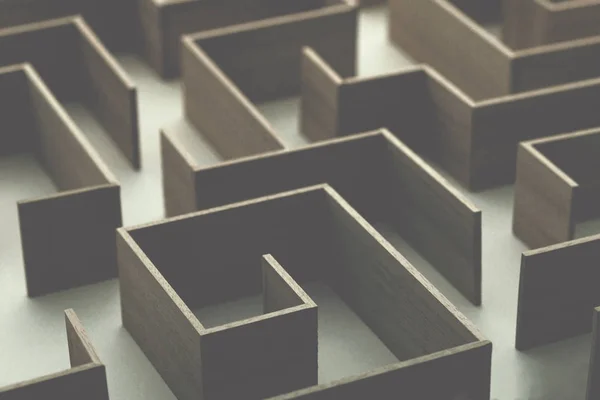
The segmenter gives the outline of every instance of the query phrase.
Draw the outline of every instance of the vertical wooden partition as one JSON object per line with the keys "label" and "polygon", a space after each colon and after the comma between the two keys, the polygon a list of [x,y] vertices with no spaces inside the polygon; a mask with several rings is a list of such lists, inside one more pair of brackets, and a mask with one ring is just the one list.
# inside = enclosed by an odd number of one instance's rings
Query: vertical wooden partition
{"label": "vertical wooden partition", "polygon": [[95,400],[109,400],[106,375],[106,369],[98,357],[95,350],[91,344],[86,332],[74,311],[70,309],[65,311],[65,318],[69,355],[71,366],[68,370],[31,380],[0,388],[0,399],[5,400],[30,400],[53,399],[76,400],[84,399]]}
{"label": "vertical wooden partition", "polygon": [[25,151],[31,151],[37,156],[61,192],[48,197],[21,201],[18,205],[19,219],[28,295],[36,296],[116,277],[115,230],[121,223],[120,189],[116,181],[34,70],[29,65],[0,69],[0,86],[6,90],[0,91],[1,104],[7,104],[17,99],[16,107],[0,108],[3,123],[8,123],[2,135],[1,143],[6,143],[6,154]]}
{"label": "vertical wooden partition", "polygon": [[[491,346],[462,315],[340,196],[325,184],[250,200],[138,227],[119,230],[119,262],[124,325],[177,396],[182,399],[212,399],[231,398],[246,387],[245,397],[256,398],[269,392],[288,398],[334,398],[347,395],[353,391],[384,399],[402,397],[422,399],[446,396],[477,400],[489,398]],[[234,329],[257,329],[260,318],[236,322],[221,328],[205,326],[191,311],[196,308],[227,301],[260,291],[262,283],[277,271],[263,271],[258,260],[268,250],[286,269],[279,272],[279,281],[293,278],[299,285],[319,279],[331,287],[399,359],[398,363],[327,385],[306,385],[297,392],[285,393],[279,385],[290,380],[278,376],[304,364],[289,364],[252,383],[247,380],[248,375],[238,374],[246,365],[246,360],[218,373],[219,367],[246,354],[254,354],[265,349],[261,346],[247,347],[254,336],[236,337]],[[289,337],[302,348],[305,339],[313,336],[301,329],[283,329],[285,313],[271,319],[268,335],[273,335],[273,344]],[[214,330],[229,331],[230,344],[219,351],[221,363],[213,363],[217,342],[208,339]],[[291,282],[285,290],[289,293],[300,290]],[[261,357],[268,360],[275,354],[267,349]],[[263,286],[268,296],[272,288]],[[252,372],[261,374],[261,366]],[[422,385],[424,378],[432,384]]]}
{"label": "vertical wooden partition", "polygon": [[[104,47],[82,19],[78,17],[68,17],[60,19],[19,26],[0,30],[0,66],[21,63],[30,63],[61,102],[80,102],[89,108],[135,169],[140,168],[137,98],[135,87],[113,57]],[[59,51],[61,56],[56,56]]]}

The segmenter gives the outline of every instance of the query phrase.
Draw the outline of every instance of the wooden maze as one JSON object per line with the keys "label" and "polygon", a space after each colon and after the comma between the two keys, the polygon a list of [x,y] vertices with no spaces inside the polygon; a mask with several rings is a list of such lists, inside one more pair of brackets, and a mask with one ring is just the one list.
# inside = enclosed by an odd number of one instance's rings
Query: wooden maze
{"label": "wooden maze", "polygon": [[[59,193],[12,201],[0,213],[1,231],[10,247],[0,246],[0,301],[24,314],[56,312],[58,307],[76,309],[93,288],[111,284],[119,296],[110,329],[120,328],[139,358],[156,376],[136,385],[165,385],[176,399],[394,399],[429,400],[600,399],[600,235],[577,235],[577,225],[600,218],[600,2],[593,0],[392,0],[386,2],[342,0],[0,0],[0,156],[8,158],[30,153]],[[7,337],[21,344],[9,311],[0,311],[0,400],[150,398],[149,392],[121,392],[129,365],[102,341],[110,360],[103,364],[73,310],[65,311],[71,370],[4,385],[2,373],[12,364]],[[341,345],[349,325],[337,324],[342,333],[327,337],[323,325],[335,320],[309,290],[316,281],[326,285],[395,360],[332,380],[322,379],[328,342]],[[362,53],[375,42],[365,41],[365,20],[375,11],[387,16],[389,48],[420,64],[398,66],[381,73],[364,75]],[[262,108],[292,98],[296,101],[297,134],[306,144],[292,147]],[[164,197],[164,217],[129,226],[125,203],[133,194]],[[260,297],[260,309],[253,314],[214,324],[197,311],[253,297]],[[70,111],[74,103],[84,107],[108,140],[110,151],[126,161],[126,171],[104,160],[106,152]],[[186,133],[159,115],[174,102],[152,92],[161,85],[175,85],[180,96],[180,119],[190,127]],[[36,183],[4,178],[2,167],[0,163],[0,201]],[[209,166],[189,143],[201,140],[222,159]],[[132,58],[148,72],[143,80],[129,62]],[[93,307],[86,307],[87,317],[101,325]],[[144,209],[148,205],[128,202],[129,207]]]}

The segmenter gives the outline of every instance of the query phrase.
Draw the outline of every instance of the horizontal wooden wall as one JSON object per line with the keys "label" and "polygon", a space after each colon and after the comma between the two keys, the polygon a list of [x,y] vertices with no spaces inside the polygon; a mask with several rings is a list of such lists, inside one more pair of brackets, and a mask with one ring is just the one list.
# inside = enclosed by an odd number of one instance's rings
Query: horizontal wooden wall
{"label": "horizontal wooden wall", "polygon": [[[211,332],[229,332],[232,342],[226,347],[237,349],[235,357],[257,349],[247,349],[230,328],[257,329],[258,325],[240,321],[221,327],[206,328],[191,314],[190,309],[228,300],[259,290],[264,277],[254,256],[270,251],[281,262],[290,277],[299,282],[322,280],[335,290],[346,302],[402,361],[388,369],[404,369],[400,376],[417,376],[428,371],[432,382],[451,393],[471,395],[473,399],[489,399],[490,345],[450,303],[328,185],[321,185],[247,201],[120,231],[119,249],[121,269],[125,284],[121,285],[125,321],[128,328],[164,378],[180,398],[220,398],[217,392],[206,392],[225,375],[215,373],[205,362],[207,355],[219,347],[212,347]],[[359,375],[338,383],[340,387],[362,379]],[[262,390],[278,389],[277,382],[261,381],[270,387]],[[228,349],[219,352],[221,362],[228,361]],[[164,334],[171,338],[166,347],[158,337]],[[188,381],[175,386],[175,378],[185,376]],[[203,377],[194,376],[189,368],[195,368]],[[236,375],[239,371],[231,368],[228,374]],[[382,284],[395,290],[380,290]],[[176,351],[190,345],[183,354]],[[235,386],[234,380],[227,380],[228,386]],[[406,395],[415,394],[410,386]],[[220,385],[221,390],[236,390]],[[372,392],[376,394],[379,387],[372,387]],[[315,386],[318,391],[328,386]],[[200,242],[191,238],[206,238]],[[379,369],[373,375],[384,374]],[[244,341],[253,339],[245,335]]]}
{"label": "horizontal wooden wall", "polygon": [[0,388],[0,397],[4,400],[27,400],[49,398],[58,398],[68,400],[88,399],[93,400],[109,400],[105,367],[99,359],[82,325],[73,310],[65,310],[65,318],[70,362],[72,367],[68,370],[31,380]]}
{"label": "horizontal wooden wall", "polygon": [[[470,300],[476,304],[480,302],[481,261],[480,244],[481,228],[480,211],[445,183],[438,175],[417,156],[388,133],[375,132],[320,143],[298,150],[263,155],[206,169],[198,169],[195,173],[196,207],[200,210],[324,182],[329,183],[371,222],[391,223],[394,228],[457,287]],[[405,212],[418,203],[422,212],[409,215]],[[430,249],[443,246],[445,251],[437,253],[442,257],[434,256]],[[449,226],[464,233],[463,235],[446,234]]]}
{"label": "horizontal wooden wall", "polygon": [[[9,134],[5,136],[8,144],[6,148],[17,151],[30,150],[36,155],[62,193],[34,200],[25,200],[18,203],[18,209],[28,294],[35,296],[116,277],[116,259],[114,241],[114,231],[121,223],[120,189],[114,178],[34,70],[29,66],[0,69],[0,85],[11,91],[0,91],[1,104],[13,99],[22,99],[18,113],[22,125],[11,125]],[[11,136],[12,131],[18,133],[31,131],[31,136],[25,143],[17,136]],[[12,85],[5,86],[8,79],[14,80]],[[0,111],[11,112],[12,107]],[[12,118],[1,119],[10,123]],[[30,148],[21,148],[24,143]]]}
{"label": "horizontal wooden wall", "polygon": [[[475,20],[449,0],[390,0],[390,32],[392,40],[417,61],[429,64],[436,69],[475,100],[480,100],[597,77],[600,69],[600,37],[598,36],[518,50],[513,50],[490,34]],[[461,46],[447,46],[448,42],[461,43]],[[536,24],[532,21],[530,29],[537,30]],[[434,24],[437,29],[428,29]]]}
{"label": "horizontal wooden wall", "polygon": [[600,294],[597,289],[597,283],[600,276],[600,271],[597,267],[597,261],[600,256],[600,237],[593,236],[526,252],[522,256],[519,289],[519,297],[517,317],[516,349],[524,350],[590,332],[592,328],[592,320],[590,316],[593,309],[600,304]]}
{"label": "horizontal wooden wall", "polygon": [[334,384],[322,385],[275,397],[270,400],[325,400],[374,398],[381,400],[394,400],[403,395],[410,399],[421,400],[453,398],[468,400],[489,399],[489,387],[490,373],[489,360],[491,356],[492,344],[488,342],[478,342],[403,362],[355,377],[345,379]]}
{"label": "horizontal wooden wall", "polygon": [[[66,102],[76,101],[88,106],[101,124],[135,168],[139,168],[139,148],[137,104],[135,89],[115,60],[106,50],[81,19],[70,17],[9,28],[0,30],[0,65],[7,65],[19,63],[30,63],[59,100]],[[56,56],[58,50],[61,54],[60,58]]]}
{"label": "horizontal wooden wall", "polygon": [[335,138],[339,128],[338,119],[339,87],[342,82],[342,77],[328,65],[318,53],[309,47],[304,47],[302,51],[301,70],[301,87],[299,131],[313,141]]}
{"label": "horizontal wooden wall", "polygon": [[224,159],[236,158],[284,148],[271,126],[258,110],[205,53],[186,38],[184,45],[182,68],[183,72],[183,85],[184,107],[186,118],[206,137]]}
{"label": "horizontal wooden wall", "polygon": [[572,1],[554,2],[550,0],[503,0],[503,41],[510,47],[514,49],[520,49],[558,42],[600,35],[600,26],[597,22],[600,17],[600,2],[595,0],[589,1]]}
{"label": "horizontal wooden wall", "polygon": [[196,211],[196,194],[194,174],[195,168],[195,164],[184,148],[173,137],[169,130],[163,129],[160,134],[161,138],[162,182],[166,216],[172,216],[184,214]]}
{"label": "horizontal wooden wall", "polygon": [[106,49],[82,19],[76,19],[76,24],[80,35],[79,46],[84,79],[89,84],[84,87],[84,95],[85,103],[93,112],[107,132],[135,169],[141,168],[139,136],[137,91],[133,83],[115,59]]}
{"label": "horizontal wooden wall", "polygon": [[482,261],[482,213],[465,197],[458,192],[409,149],[395,138],[390,138],[387,144],[387,153],[381,156],[385,158],[387,176],[390,182],[387,196],[395,207],[391,208],[386,222],[395,228],[409,244],[421,254],[464,295],[475,305],[481,304],[482,290],[481,286],[482,278],[481,265]]}
{"label": "horizontal wooden wall", "polygon": [[[283,2],[275,0],[252,0],[241,3],[233,0],[211,0],[207,1],[179,0],[160,2],[153,0],[139,0],[141,11],[145,54],[154,68],[166,79],[179,76],[180,49],[181,35],[189,34],[254,21],[262,20],[278,16],[294,14],[315,9],[327,8],[328,2],[321,0],[303,0],[291,2]],[[337,4],[344,4],[344,0],[338,0]]]}
{"label": "horizontal wooden wall", "polygon": [[[426,63],[430,65],[476,100],[509,94],[511,90],[511,59],[500,42],[494,39],[473,20],[447,0],[389,0],[390,12],[390,38],[416,61]],[[449,47],[448,43],[461,44]]]}
{"label": "horizontal wooden wall", "polygon": [[116,0],[3,0],[0,4],[0,29],[18,25],[40,22],[46,20],[81,14],[100,37],[105,44],[113,50],[120,51],[132,51],[137,47],[138,33],[138,16],[136,15],[135,0],[120,1]]}
{"label": "horizontal wooden wall", "polygon": [[596,307],[593,312],[593,316],[592,318],[593,322],[592,341],[588,379],[586,400],[593,400],[600,396],[600,373],[599,369],[600,357],[600,307]]}
{"label": "horizontal wooden wall", "polygon": [[[524,140],[593,127],[600,125],[600,118],[595,106],[600,99],[600,78],[481,101],[474,101],[434,69],[424,66],[415,67],[383,75],[365,78],[342,78],[311,49],[304,51],[303,95],[300,119],[302,127],[306,127],[316,140],[385,127],[413,150],[436,163],[471,190],[480,190],[514,182],[518,143]],[[319,104],[324,106],[318,109],[307,104]]]}
{"label": "horizontal wooden wall", "polygon": [[317,306],[293,280],[271,255],[262,257],[264,315],[208,329],[202,335],[202,366],[204,371],[203,386],[206,398],[263,398],[318,384],[318,335]]}
{"label": "horizontal wooden wall", "polygon": [[357,7],[344,4],[338,4],[324,9],[213,30],[191,35],[187,42],[199,47],[245,96],[254,102],[267,101],[299,93],[300,86],[301,50],[303,46],[312,46],[343,76],[353,75],[355,71],[357,44]]}
{"label": "horizontal wooden wall", "polygon": [[574,232],[574,226],[571,222],[571,218],[573,199],[573,188],[576,184],[553,165],[531,144],[521,144],[517,160],[517,173],[515,189],[513,220],[513,230],[516,236],[532,248],[536,248],[566,241],[572,239]]}
{"label": "horizontal wooden wall", "polygon": [[23,71],[24,65],[16,65],[7,67],[0,67],[0,122],[7,127],[13,127],[10,129],[3,129],[0,135],[0,156],[4,156],[31,151],[39,138],[35,135],[36,129],[34,121],[31,117],[31,112],[30,94],[27,89],[28,85],[28,74]]}
{"label": "horizontal wooden wall", "polygon": [[600,198],[600,180],[596,175],[599,165],[597,153],[600,148],[600,129],[592,129],[522,143],[517,167],[518,176],[515,194],[514,233],[533,248],[554,244],[573,239],[576,224],[600,217],[598,205]]}

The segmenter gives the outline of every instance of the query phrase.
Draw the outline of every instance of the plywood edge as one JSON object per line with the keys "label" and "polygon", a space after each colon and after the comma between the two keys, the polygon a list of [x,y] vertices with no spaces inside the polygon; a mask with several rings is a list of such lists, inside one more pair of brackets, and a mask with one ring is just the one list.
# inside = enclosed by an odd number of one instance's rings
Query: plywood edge
{"label": "plywood edge", "polygon": [[321,9],[307,11],[296,13],[289,15],[279,16],[251,22],[244,23],[200,32],[188,35],[192,41],[196,42],[224,35],[241,34],[248,31],[255,31],[272,28],[276,26],[318,18],[327,17],[331,15],[349,13],[358,11],[358,7],[349,0],[341,0],[346,4],[338,4],[327,6]]}
{"label": "plywood edge", "polygon": [[484,336],[468,318],[463,314],[421,273],[392,245],[370,224],[341,196],[329,185],[322,185],[312,188],[325,190],[349,216],[350,216],[371,236],[372,236],[383,249],[394,257],[414,278],[418,282],[428,291],[435,300],[442,304],[445,309],[455,318],[460,322],[469,336],[478,340],[486,340]]}
{"label": "plywood edge", "polygon": [[336,137],[339,123],[337,111],[337,105],[339,101],[339,88],[343,81],[340,75],[324,61],[316,51],[309,47],[303,47],[301,65],[301,96],[299,129],[303,134],[315,141]]}
{"label": "plywood edge", "polygon": [[279,150],[251,156],[243,157],[233,160],[228,160],[215,165],[197,168],[196,171],[198,173],[227,166],[238,165],[244,163],[271,157],[282,156],[295,153],[307,151],[316,148],[328,147],[340,143],[349,142],[363,139],[363,138],[382,135],[382,130],[374,130],[368,132],[360,133],[343,137],[339,137],[307,145],[300,148],[296,148],[287,150]]}
{"label": "plywood edge", "polygon": [[107,184],[117,184],[118,180],[108,167],[94,148],[60,103],[52,93],[33,67],[27,63],[24,68],[30,82],[41,94],[47,103],[52,109],[56,115],[67,127],[73,137],[81,147],[86,156],[90,158],[93,163],[103,176]]}
{"label": "plywood edge", "polygon": [[32,31],[39,30],[49,29],[54,28],[65,25],[75,24],[77,19],[77,15],[70,16],[42,21],[29,23],[24,24],[0,29],[0,36],[7,36],[16,34],[20,34]]}
{"label": "plywood edge", "polygon": [[573,0],[569,1],[557,2],[545,0],[535,0],[539,3],[553,12],[557,12],[575,10],[580,10],[585,11],[586,8],[596,7],[600,5],[600,1],[596,0]]}
{"label": "plywood edge", "polygon": [[106,48],[81,16],[78,16],[73,19],[74,23],[82,37],[94,48],[97,53],[112,70],[121,82],[129,89],[135,89],[136,86],[123,67],[122,68],[115,58]]}
{"label": "plywood edge", "polygon": [[86,69],[86,77],[89,81],[87,97],[87,103],[114,142],[128,160],[135,170],[141,169],[141,164],[137,93],[137,88],[129,76],[81,17],[75,18],[75,24],[83,44],[81,48],[81,61]]}
{"label": "plywood edge", "polygon": [[87,398],[95,400],[108,400],[108,394],[105,367],[100,361],[92,344],[88,338],[85,329],[76,314],[71,308],[64,311],[69,353],[71,361],[71,368],[58,372],[6,386],[0,388],[0,395],[1,399],[45,398],[78,399],[85,394]]}
{"label": "plywood edge", "polygon": [[[103,368],[103,365],[99,365],[92,363],[82,365],[75,367],[62,371],[36,378],[2,387],[0,387],[0,395],[6,395],[8,400],[9,400],[10,392],[17,392],[21,389],[25,389],[31,386],[41,383],[55,380],[72,375],[75,375],[81,372],[92,370],[100,367]],[[49,393],[44,393],[47,395]]]}
{"label": "plywood edge", "polygon": [[[184,112],[188,120],[211,141],[220,154],[226,158],[236,158],[258,153],[285,148],[283,144],[268,121],[258,110],[255,106],[191,37],[187,34],[183,39],[182,77],[184,89]],[[240,130],[240,126],[234,126],[241,121],[244,125],[244,130]],[[214,102],[214,97],[219,98],[219,102]]]}
{"label": "plywood edge", "polygon": [[600,234],[593,237],[563,243],[523,253],[521,259],[515,344],[516,349],[524,351],[540,346],[567,339],[590,331],[592,326],[589,312],[600,303],[600,296],[596,295],[594,283],[598,276],[596,262],[600,249]]}
{"label": "plywood edge", "polygon": [[573,194],[572,180],[562,172],[552,163],[537,151],[534,146],[529,143],[523,143],[518,147],[517,160],[517,168],[515,186],[513,220],[513,231],[515,235],[529,246],[534,248],[572,239],[573,225],[570,220]]}
{"label": "plywood edge", "polygon": [[71,362],[71,366],[74,367],[90,363],[102,365],[102,364],[92,343],[83,325],[72,308],[64,311],[67,331],[67,335],[69,346],[69,351]]}
{"label": "plywood edge", "polygon": [[[149,259],[130,234],[141,227],[117,228],[117,240],[122,242],[140,261],[144,266],[146,270],[157,283],[190,324],[200,334],[205,328],[173,288],[156,267],[153,262]],[[164,221],[154,223],[159,224]]]}
{"label": "plywood edge", "polygon": [[600,307],[596,307],[593,311],[593,317],[592,315],[593,322],[592,343],[591,348],[587,387],[586,400],[596,400],[600,395]]}
{"label": "plywood edge", "polygon": [[420,168],[455,198],[472,212],[477,213],[481,213],[481,210],[465,195],[434,169],[430,165],[393,135],[390,131],[384,128],[381,131],[384,136],[396,147],[404,153]]}
{"label": "plywood edge", "polygon": [[316,304],[304,290],[287,272],[271,254],[265,254],[262,258],[263,292],[263,308],[265,313],[270,312],[278,311],[282,309],[298,306],[316,307]]}
{"label": "plywood edge", "polygon": [[195,180],[194,180],[196,165],[191,155],[173,138],[168,129],[163,128],[160,132],[160,145],[161,153],[163,194],[165,207],[165,212],[167,216],[173,216],[195,211],[196,209],[196,197]]}
{"label": "plywood edge", "polygon": [[[269,400],[316,399],[329,399],[333,400],[338,399],[340,395],[350,393],[357,393],[353,388],[358,386],[359,393],[368,394],[377,398],[379,394],[384,398],[393,398],[397,395],[402,395],[402,385],[393,390],[388,386],[382,386],[378,379],[385,379],[386,375],[390,376],[390,381],[396,381],[401,374],[408,373],[417,368],[423,368],[423,373],[432,385],[437,385],[437,381],[448,377],[448,371],[442,374],[436,373],[426,373],[433,370],[428,366],[441,365],[457,356],[471,354],[475,355],[480,353],[481,363],[471,363],[470,367],[476,372],[485,375],[485,370],[490,370],[492,347],[492,342],[483,340],[445,350],[378,368],[365,373],[345,378],[328,383],[306,388],[290,393],[269,398]],[[489,377],[486,378],[487,382],[478,382],[478,377],[469,374],[472,387],[479,386],[485,388],[481,391],[488,393],[475,393],[485,397],[475,397],[483,399],[489,398]],[[407,395],[414,396],[419,394],[411,390]],[[347,387],[346,392],[342,392]]]}

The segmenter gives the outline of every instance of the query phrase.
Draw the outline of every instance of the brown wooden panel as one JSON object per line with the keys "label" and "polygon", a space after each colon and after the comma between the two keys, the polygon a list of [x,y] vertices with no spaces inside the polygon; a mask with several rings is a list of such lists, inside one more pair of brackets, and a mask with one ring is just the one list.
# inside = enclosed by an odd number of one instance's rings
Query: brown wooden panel
{"label": "brown wooden panel", "polygon": [[551,86],[598,77],[600,68],[600,36],[538,47],[516,52],[511,64],[512,87],[511,92],[515,93],[544,88]]}
{"label": "brown wooden panel", "polygon": [[65,319],[68,343],[70,363],[72,368],[91,363],[102,364],[81,322],[73,310],[70,309],[65,311]]}
{"label": "brown wooden panel", "polygon": [[93,111],[107,132],[127,158],[135,169],[141,168],[139,141],[138,112],[137,105],[137,91],[125,72],[119,65],[116,60],[104,47],[98,39],[82,20],[77,20],[76,24],[80,35],[79,48],[82,59],[84,80],[89,83],[84,89],[85,104]]}
{"label": "brown wooden panel", "polygon": [[[318,384],[318,331],[317,306],[291,277],[271,255],[262,256],[262,271],[264,315],[212,328],[202,333],[201,341],[202,349],[203,382],[206,398],[262,398]],[[203,279],[210,279],[208,275]]]}
{"label": "brown wooden panel", "polygon": [[340,4],[321,11],[315,11],[203,32],[189,37],[188,43],[200,48],[229,79],[253,102],[266,101],[299,93],[300,89],[302,46],[311,46],[323,57],[343,76],[353,75],[355,71],[357,44],[357,7],[345,4]]}
{"label": "brown wooden panel", "polygon": [[514,181],[518,142],[600,125],[600,116],[595,105],[600,99],[600,79],[582,82],[481,102],[474,107],[472,124],[473,134],[473,170],[472,186],[479,189],[492,187],[496,185],[507,184]]}
{"label": "brown wooden panel", "polygon": [[600,257],[600,237],[594,236],[564,243],[524,253],[522,258],[517,319],[516,349],[524,350],[590,332],[592,328],[591,312],[600,302],[600,293],[597,289],[597,283],[600,278],[600,269],[597,264]]}
{"label": "brown wooden panel", "polygon": [[[162,48],[158,48],[156,52],[160,55],[161,65],[159,70],[164,78],[176,77],[179,73],[180,47],[180,37],[185,34],[189,34],[254,21],[263,20],[279,16],[289,15],[314,10],[325,10],[334,3],[341,4],[346,4],[346,0],[337,0],[333,2],[324,0],[307,0],[291,1],[269,0],[252,0],[240,2],[236,0],[210,0],[206,1],[188,0],[180,1],[176,0],[155,6],[158,11]],[[144,0],[154,2],[156,0]]]}
{"label": "brown wooden panel", "polygon": [[387,222],[395,228],[410,245],[421,254],[464,295],[474,304],[481,305],[482,259],[482,213],[465,197],[458,192],[409,149],[395,138],[390,138],[385,155],[387,178],[395,184],[387,185],[389,200],[395,205],[394,212],[389,213]]}
{"label": "brown wooden panel", "polygon": [[[167,348],[156,338],[151,325],[142,321],[151,319],[158,330],[157,336],[166,335],[164,326],[173,327],[173,318],[178,324],[192,324],[200,333],[202,380],[206,398],[236,398],[236,379],[223,380],[231,374],[238,375],[241,370],[229,367],[226,375],[210,367],[225,368],[224,362],[261,351],[262,344],[249,348],[242,343],[255,338],[254,334],[240,335],[243,329],[259,330],[258,318],[251,324],[241,321],[225,327],[204,328],[188,309],[226,301],[259,290],[262,282],[260,265],[253,261],[266,251],[272,252],[296,281],[321,280],[332,287],[398,357],[406,360],[389,368],[404,368],[407,376],[419,376],[426,370],[434,374],[435,381],[452,393],[489,398],[490,345],[462,315],[380,235],[329,186],[323,185],[265,197],[120,231],[121,268],[128,284],[121,285],[124,311],[141,347],[154,357],[161,354],[157,368],[168,382],[171,371],[163,369],[167,362],[181,366],[185,359],[174,345],[186,346],[186,337],[172,336]],[[275,382],[261,380],[247,390],[280,390]],[[253,356],[234,362],[243,368],[260,357]],[[144,315],[134,327],[132,319],[143,305]],[[337,383],[341,386],[355,382],[356,376]],[[273,317],[269,322],[276,324],[285,320]],[[456,378],[449,384],[446,373]],[[189,389],[201,385],[200,381],[195,381]],[[192,370],[187,369],[186,377],[192,378]],[[242,379],[242,387],[252,383]],[[224,342],[217,342],[217,331]],[[314,390],[327,389],[327,384]],[[161,306],[167,300],[171,305]],[[466,380],[468,374],[475,380]],[[479,353],[477,343],[482,345]]]}
{"label": "brown wooden panel", "polygon": [[337,136],[339,125],[338,117],[339,87],[342,82],[341,78],[311,47],[305,47],[302,51],[301,80],[300,132],[314,141],[329,139]]}
{"label": "brown wooden panel", "polygon": [[536,140],[528,143],[522,147],[524,162],[518,165],[519,170],[518,174],[523,176],[518,185],[515,200],[515,233],[529,245],[533,247],[552,244],[574,239],[575,224],[600,217],[600,178],[598,174],[599,161],[597,156],[600,145],[600,129],[591,129]]}
{"label": "brown wooden panel", "polygon": [[[88,105],[101,123],[135,167],[139,166],[138,142],[137,109],[135,90],[115,61],[107,52],[83,21],[78,16],[54,20],[0,30],[0,66],[21,63],[30,63],[59,100],[65,102],[75,101]],[[60,51],[61,57],[55,56]]]}
{"label": "brown wooden panel", "polygon": [[23,201],[18,203],[19,219],[28,295],[37,296],[82,285],[90,284],[117,277],[115,245],[115,229],[122,224],[120,204],[120,188],[114,184],[101,187],[60,194],[38,200]]}
{"label": "brown wooden panel", "polygon": [[108,400],[108,394],[106,386],[106,374],[104,365],[87,364],[89,365],[77,367],[67,371],[35,380],[0,389],[0,399],[5,400],[32,400],[54,398],[68,400],[77,400],[81,399],[98,400]]}
{"label": "brown wooden panel", "polygon": [[600,24],[597,23],[600,19],[600,1],[596,0],[575,1],[571,1],[559,3],[554,3],[547,0],[541,0],[551,9],[551,15],[546,39],[546,43],[550,43],[587,37],[600,35]]}
{"label": "brown wooden panel", "polygon": [[22,64],[16,66],[0,67],[0,119],[4,127],[0,135],[0,156],[10,155],[25,152],[31,151],[38,139],[36,135],[36,127],[30,113],[31,108],[30,97],[28,91],[23,89],[28,86],[28,75],[24,72]]}
{"label": "brown wooden panel", "polygon": [[525,143],[520,145],[517,161],[517,172],[513,218],[513,230],[516,236],[532,248],[536,248],[569,240],[573,238],[574,226],[571,220],[573,197],[573,185],[560,173],[556,171],[540,153],[532,143]]}
{"label": "brown wooden panel", "polygon": [[135,49],[137,37],[137,18],[133,1],[106,0],[102,1],[94,0],[3,0],[0,4],[0,28],[4,28],[19,25],[40,22],[46,20],[81,14],[94,30],[111,49],[121,51],[125,50],[130,51]]}
{"label": "brown wooden panel", "polygon": [[[5,136],[10,150],[31,150],[38,156],[59,189],[67,192],[39,199],[18,202],[18,208],[28,293],[31,297],[116,277],[116,258],[114,248],[114,230],[121,225],[120,190],[113,177],[34,70],[28,65],[19,67],[2,69],[1,82],[12,80],[13,85],[3,85],[8,91],[0,91],[0,97],[7,99],[13,98],[25,100],[15,104],[25,107],[18,109],[17,120],[6,118],[3,122],[17,122],[25,125],[12,125],[10,129],[19,132],[30,129],[31,138],[20,139],[10,132]],[[29,145],[29,149],[18,149],[24,144]]]}
{"label": "brown wooden panel", "polygon": [[520,49],[600,35],[600,26],[598,22],[600,15],[600,4],[597,0],[575,1],[529,0],[504,0],[503,40],[506,44],[515,49]]}
{"label": "brown wooden panel", "polygon": [[139,258],[142,253],[125,230],[119,229],[117,236],[117,248],[120,284],[120,295],[123,325],[131,335],[176,396],[181,399],[202,399],[202,366],[200,360],[200,340],[199,331],[202,327],[199,322],[195,325],[189,319],[193,315],[156,269],[147,265]]}
{"label": "brown wooden panel", "polygon": [[[417,61],[429,64],[475,99],[489,98],[510,93],[511,88],[510,73],[510,57],[503,49],[500,43],[494,40],[477,24],[448,1],[444,0],[390,0],[390,32],[392,40]],[[452,42],[457,45],[447,45]]]}
{"label": "brown wooden panel", "polygon": [[35,72],[27,67],[25,71],[28,77],[28,83],[25,87],[29,97],[30,103],[29,107],[30,113],[29,117],[34,121],[36,129],[36,143],[32,146],[41,161],[60,190],[70,190],[93,186],[100,186],[114,183],[114,178],[107,168],[79,130]]}
{"label": "brown wooden panel", "polygon": [[382,128],[387,128],[408,145],[412,148],[423,153],[427,153],[435,147],[435,134],[432,124],[432,112],[429,94],[427,88],[427,75],[421,68],[395,74],[363,79],[345,80],[339,90],[338,119],[338,135],[344,135]]}
{"label": "brown wooden panel", "polygon": [[184,45],[182,69],[185,115],[195,126],[211,143],[223,158],[227,159],[241,157],[284,148],[271,126],[256,108],[205,53],[189,41],[185,40]]}
{"label": "brown wooden panel", "polygon": [[263,313],[268,313],[303,305],[315,306],[314,302],[275,259],[272,255],[268,254],[262,257],[262,275],[263,281],[262,285],[263,293]]}
{"label": "brown wooden panel", "polygon": [[[197,206],[199,210],[316,184],[329,183],[363,215],[371,222],[392,223],[393,227],[426,258],[450,280],[467,298],[478,305],[480,301],[481,261],[481,219],[479,211],[449,186],[418,157],[388,133],[370,133],[315,144],[300,150],[275,153],[210,168],[197,170],[195,180],[197,195]],[[408,212],[417,203],[421,212],[412,213]],[[463,235],[452,233],[452,229],[459,230]],[[439,257],[432,254],[434,247]]]}
{"label": "brown wooden panel", "polygon": [[317,307],[310,307],[281,312],[268,318],[236,325],[227,325],[203,333],[201,337],[204,399],[229,399],[238,398],[259,399],[317,384]]}
{"label": "brown wooden panel", "polygon": [[600,307],[596,307],[593,312],[593,323],[592,342],[588,380],[586,400],[596,400],[600,395],[600,372],[599,368],[600,360]]}
{"label": "brown wooden panel", "polygon": [[85,330],[73,310],[65,310],[65,319],[69,352],[71,363],[71,369],[0,388],[0,400],[26,400],[49,399],[80,400],[80,399],[105,400],[109,399],[105,367],[98,358]]}
{"label": "brown wooden panel", "polygon": [[163,190],[165,206],[165,212],[167,216],[173,216],[192,212],[196,210],[196,194],[194,178],[194,163],[186,154],[185,150],[177,147],[177,143],[172,139],[171,135],[168,131],[163,129],[161,132],[161,145]]}
{"label": "brown wooden panel", "polygon": [[356,400],[370,398],[375,398],[379,400],[396,400],[400,398],[415,400],[446,399],[474,400],[489,399],[489,383],[490,369],[488,365],[491,358],[492,343],[488,342],[479,342],[461,346],[404,362],[372,372],[350,378],[328,385],[322,385],[272,398],[271,400],[328,400],[347,399]]}

